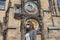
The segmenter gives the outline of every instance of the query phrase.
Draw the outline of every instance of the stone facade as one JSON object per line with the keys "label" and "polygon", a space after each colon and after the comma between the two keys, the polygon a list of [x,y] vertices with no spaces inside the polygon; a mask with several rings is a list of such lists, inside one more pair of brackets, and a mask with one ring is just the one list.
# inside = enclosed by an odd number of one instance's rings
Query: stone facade
{"label": "stone facade", "polygon": [[[39,5],[40,9],[40,14],[38,14],[42,17],[39,17],[43,20],[38,20],[42,22],[40,23],[42,27],[41,29],[42,29],[40,34],[40,31],[37,35],[37,40],[60,40],[60,34],[59,36],[60,33],[60,29],[55,28],[57,29],[56,30],[52,29],[54,30],[48,30],[48,27],[60,27],[60,15],[57,3],[57,0],[39,0],[40,7]],[[21,19],[18,20],[14,19],[14,16],[16,8],[15,4],[19,5],[17,6],[21,5],[22,1],[20,0],[6,0],[5,3],[5,9],[4,10],[0,10],[0,20],[3,26],[2,34],[1,32],[0,35],[0,40],[24,40],[22,37],[21,39],[22,35],[21,35],[24,31],[21,33],[20,29],[21,31],[21,22],[22,24]],[[24,1],[25,1],[26,0],[24,0]],[[49,4],[49,2],[50,2],[50,3]],[[54,3],[53,4],[53,2],[54,2]],[[54,4],[55,4],[55,5],[54,6]],[[23,13],[24,13],[24,12],[23,11]],[[20,16],[21,16],[21,15],[20,14]],[[4,21],[4,19],[5,19],[5,20]],[[37,27],[36,26],[36,28],[37,28]],[[24,36],[24,35],[23,34],[23,36]]]}

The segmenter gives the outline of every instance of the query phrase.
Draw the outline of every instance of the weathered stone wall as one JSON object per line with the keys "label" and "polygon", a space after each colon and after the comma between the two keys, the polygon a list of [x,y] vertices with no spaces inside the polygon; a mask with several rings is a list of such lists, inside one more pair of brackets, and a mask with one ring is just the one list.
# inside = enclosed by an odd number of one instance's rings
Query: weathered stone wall
{"label": "weathered stone wall", "polygon": [[[43,11],[41,13],[43,16],[42,16],[42,22],[43,22],[42,28],[43,28],[43,33],[42,33],[44,35],[44,40],[60,40],[60,35],[59,35],[60,34],[60,30],[49,30],[49,33],[47,28],[51,26],[56,26],[57,27],[57,26],[60,27],[60,17],[57,17],[60,16],[59,12],[57,7],[59,7],[57,6],[57,0],[54,1],[55,2],[55,8],[56,8],[56,11],[58,16],[56,16],[56,14],[53,14],[54,13],[48,12],[49,9],[49,3],[48,3],[48,0],[40,0],[40,4],[41,4],[41,9],[43,9]],[[21,24],[21,20],[16,20],[16,19],[14,19],[14,13],[15,13],[15,5],[14,4],[21,4],[21,0],[11,0],[11,6],[12,8],[10,8],[10,10],[9,10],[9,21],[8,21],[8,27],[12,26],[12,27],[15,27],[16,29],[8,29],[8,32],[7,32],[7,40],[20,40],[21,39],[21,33],[20,33],[20,24]],[[5,17],[5,13],[8,7],[9,0],[6,0],[6,4],[5,4],[5,10],[3,11],[2,10],[0,11],[0,21],[3,22],[3,17]],[[37,40],[41,40],[42,37],[41,37],[41,35],[37,35]],[[0,40],[3,40],[3,36],[2,35],[0,36]],[[44,11],[44,10],[47,10],[47,11]],[[55,12],[54,10],[52,12]],[[54,17],[53,15],[55,15]],[[52,1],[53,2],[53,0]],[[53,6],[54,7],[54,6]],[[43,11],[44,11],[44,12]],[[5,27],[5,26],[4,27]]]}
{"label": "weathered stone wall", "polygon": [[56,26],[60,27],[60,17],[53,17],[54,25],[55,26]]}
{"label": "weathered stone wall", "polygon": [[60,30],[49,30],[49,32],[48,39],[51,40],[60,40]]}
{"label": "weathered stone wall", "polygon": [[[14,3],[15,5],[16,3],[20,4],[20,0],[14,1],[15,0],[11,0],[12,4],[11,7],[13,7],[9,9],[9,16],[8,27],[13,27],[17,29],[8,29],[7,35],[8,33],[7,40],[20,40],[21,39],[20,26],[21,23],[20,20],[18,20],[14,19],[15,7]],[[18,2],[17,3],[17,1],[18,1]]]}

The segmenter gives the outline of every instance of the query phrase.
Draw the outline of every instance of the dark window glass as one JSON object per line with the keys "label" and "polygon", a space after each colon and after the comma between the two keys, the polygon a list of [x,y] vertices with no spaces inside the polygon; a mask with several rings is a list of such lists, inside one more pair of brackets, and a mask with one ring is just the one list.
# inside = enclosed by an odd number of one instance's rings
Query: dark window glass
{"label": "dark window glass", "polygon": [[1,1],[7,1],[5,0],[0,0]]}
{"label": "dark window glass", "polygon": [[0,0],[0,9],[5,9],[5,0]]}
{"label": "dark window glass", "polygon": [[60,0],[56,1],[58,2],[58,8],[60,12]]}

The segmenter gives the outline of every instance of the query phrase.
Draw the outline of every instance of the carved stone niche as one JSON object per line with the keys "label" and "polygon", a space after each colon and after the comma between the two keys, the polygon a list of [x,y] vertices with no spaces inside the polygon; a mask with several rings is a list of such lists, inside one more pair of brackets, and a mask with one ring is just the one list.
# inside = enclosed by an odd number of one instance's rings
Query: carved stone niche
{"label": "carved stone niche", "polygon": [[14,18],[16,19],[20,19],[20,14],[22,14],[21,11],[21,5],[19,4],[15,4],[15,9]]}

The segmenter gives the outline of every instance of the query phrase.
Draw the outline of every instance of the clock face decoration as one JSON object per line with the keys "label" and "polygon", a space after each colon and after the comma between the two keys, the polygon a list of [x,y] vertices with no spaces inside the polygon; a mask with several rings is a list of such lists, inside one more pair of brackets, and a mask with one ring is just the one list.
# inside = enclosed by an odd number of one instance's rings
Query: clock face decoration
{"label": "clock face decoration", "polygon": [[37,7],[36,3],[32,2],[27,2],[26,4],[25,2],[24,8],[25,12],[30,14],[34,14],[38,13],[38,5]]}
{"label": "clock face decoration", "polygon": [[38,30],[39,26],[39,22],[37,20],[33,19],[28,19],[26,22],[27,25],[28,21],[31,21],[33,24],[35,30]]}

